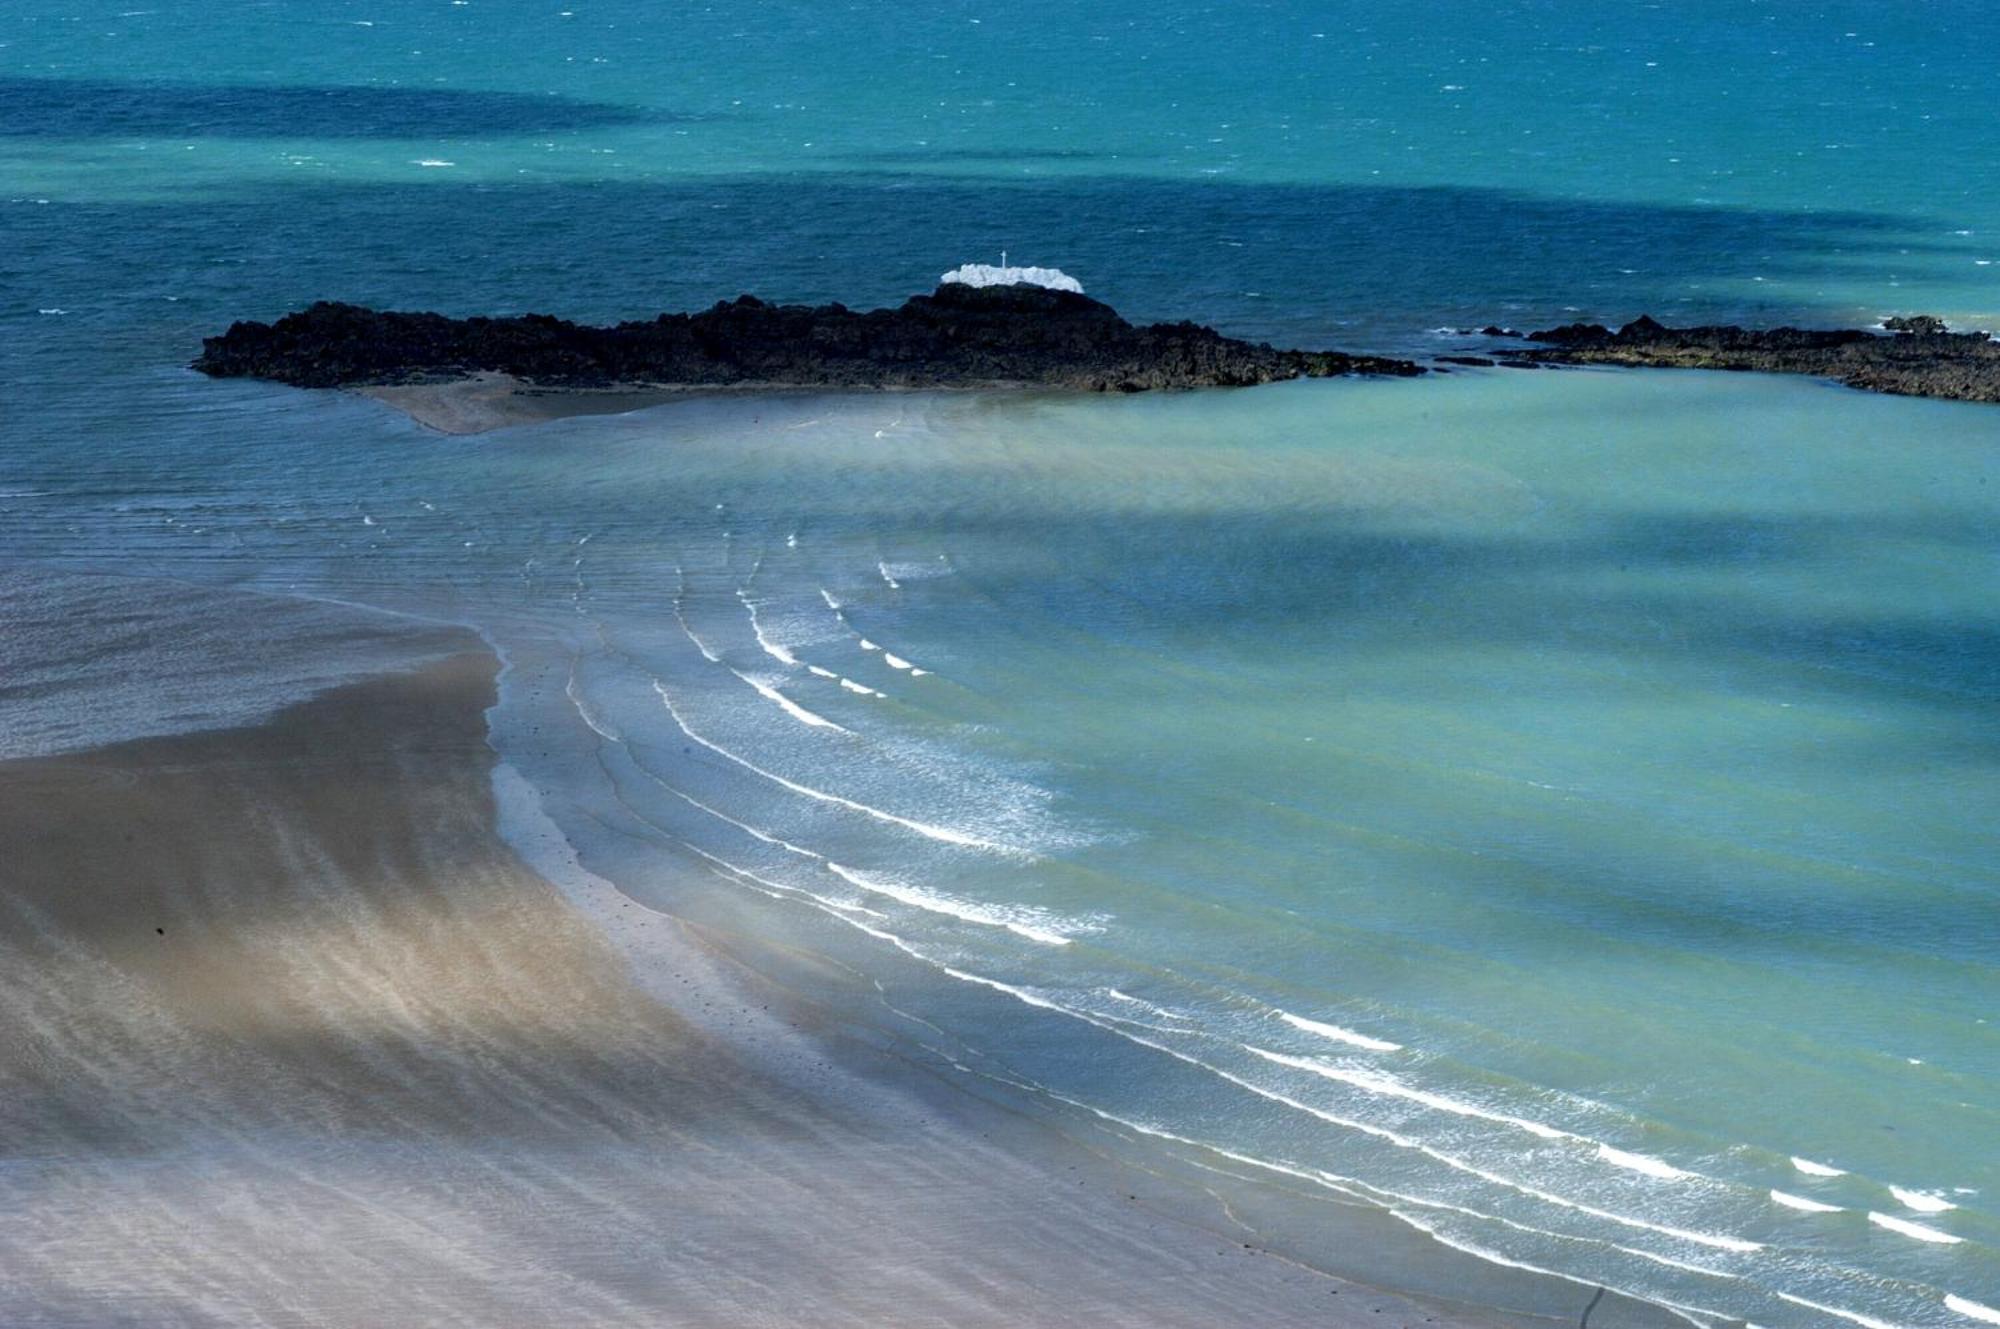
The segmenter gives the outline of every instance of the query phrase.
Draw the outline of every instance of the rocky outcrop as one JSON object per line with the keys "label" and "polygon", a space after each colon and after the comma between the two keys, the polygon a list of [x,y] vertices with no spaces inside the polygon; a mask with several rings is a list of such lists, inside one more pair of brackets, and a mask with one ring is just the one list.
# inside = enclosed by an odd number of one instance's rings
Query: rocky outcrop
{"label": "rocky outcrop", "polygon": [[1519,363],[1604,364],[1808,374],[1829,378],[1860,389],[1895,394],[1990,402],[2000,401],[2000,347],[1983,331],[1953,333],[1936,317],[1921,315],[1885,321],[1890,336],[1864,330],[1748,329],[1732,325],[1671,328],[1644,316],[1614,331],[1600,324],[1574,324],[1528,333],[1529,347],[1494,351]]}
{"label": "rocky outcrop", "polygon": [[265,378],[308,388],[441,382],[492,372],[551,388],[810,386],[836,388],[928,388],[1008,384],[1115,391],[1257,384],[1283,379],[1358,374],[1409,376],[1425,372],[1414,362],[1333,352],[1291,351],[1233,339],[1191,322],[1134,327],[1104,303],[1073,293],[1026,285],[983,288],[950,283],[893,309],[857,312],[840,305],[773,305],[747,295],[697,314],[664,314],[653,320],[592,328],[545,315],[456,319],[437,314],[386,312],[325,301],[271,323],[242,322],[207,340],[193,367],[212,376]]}

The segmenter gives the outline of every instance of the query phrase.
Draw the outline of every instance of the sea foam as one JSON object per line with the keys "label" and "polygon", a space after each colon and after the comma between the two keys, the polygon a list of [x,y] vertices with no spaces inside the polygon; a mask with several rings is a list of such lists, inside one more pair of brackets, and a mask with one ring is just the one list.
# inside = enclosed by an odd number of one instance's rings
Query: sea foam
{"label": "sea foam", "polygon": [[787,697],[770,682],[734,669],[730,671],[765,698],[780,707],[787,714],[809,726],[829,729],[843,734],[852,732],[844,727],[799,705]]}
{"label": "sea foam", "polygon": [[1939,1244],[1960,1244],[1964,1238],[1877,1212],[1870,1212],[1867,1217],[1872,1224],[1914,1239]]}
{"label": "sea foam", "polygon": [[761,766],[698,733],[687,724],[662,683],[654,679],[653,688],[676,724],[688,738],[738,766],[790,791],[815,800],[846,808],[878,821],[899,826],[930,839],[959,846],[1018,856],[1024,852],[1014,847],[987,840],[963,831],[906,817],[836,794],[799,783]]}
{"label": "sea foam", "polygon": [[1054,928],[1040,911],[986,905],[918,887],[897,880],[863,874],[828,860],[826,867],[831,872],[860,889],[892,899],[919,909],[986,926],[1000,927],[1043,945],[1068,946],[1073,939]]}
{"label": "sea foam", "polygon": [[1937,1213],[1951,1210],[1957,1207],[1954,1203],[1934,1194],[1905,1189],[1891,1185],[1888,1189],[1893,1197],[1902,1204],[1910,1209],[1925,1213]]}
{"label": "sea foam", "polygon": [[1612,1164],[1664,1180],[1679,1180],[1688,1178],[1694,1175],[1654,1157],[1617,1149],[1607,1144],[1599,1143],[1596,1151],[1599,1158]]}
{"label": "sea foam", "polygon": [[2000,1311],[1986,1305],[1952,1294],[1947,1294],[1943,1299],[1947,1308],[1961,1315],[1995,1324],[2000,1326]]}
{"label": "sea foam", "polygon": [[1905,1326],[1897,1325],[1856,1312],[1819,1303],[1788,1293],[1780,1291],[1775,1294],[1781,1300],[1840,1318],[1862,1326],[1866,1329],[1905,1329]]}
{"label": "sea foam", "polygon": [[1402,1051],[1402,1045],[1363,1034],[1338,1026],[1306,1018],[1281,1010],[1274,1012],[1280,1019],[1297,1029],[1336,1041],[1373,1051]]}
{"label": "sea foam", "polygon": [[1518,1128],[1546,1139],[1571,1138],[1568,1133],[1541,1123],[1491,1111],[1467,1102],[1414,1087],[1393,1076],[1363,1069],[1338,1066],[1311,1058],[1293,1056],[1245,1044],[1243,1048],[1260,1058],[1384,1096],[1399,1098],[1452,1114],[1486,1120]]}
{"label": "sea foam", "polygon": [[1840,1207],[1823,1203],[1777,1190],[1772,1188],[1769,1193],[1771,1200],[1783,1206],[1804,1212],[1823,1213],[1840,1212]]}
{"label": "sea foam", "polygon": [[787,666],[796,667],[800,665],[799,659],[783,645],[770,638],[763,629],[758,614],[757,603],[742,591],[738,590],[736,595],[747,611],[754,638],[764,652]]}

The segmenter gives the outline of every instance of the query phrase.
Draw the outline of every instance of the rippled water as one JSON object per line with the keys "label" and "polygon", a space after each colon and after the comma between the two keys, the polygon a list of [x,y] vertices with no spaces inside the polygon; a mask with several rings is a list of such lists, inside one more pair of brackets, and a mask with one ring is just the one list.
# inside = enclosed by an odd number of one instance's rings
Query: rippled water
{"label": "rippled water", "polygon": [[[283,12],[86,14],[41,2],[4,19],[5,446],[0,446],[0,555],[17,567],[111,570],[373,605],[478,625],[510,661],[493,737],[592,867],[636,896],[836,960],[888,1003],[861,1017],[1064,1120],[1101,1123],[1187,1158],[1385,1207],[1451,1245],[1759,1325],[1966,1324],[2000,1315],[2000,1054],[1996,1054],[1995,469],[2000,413],[1765,379],[1594,373],[1472,375],[1123,400],[898,395],[710,401],[466,440],[437,438],[367,402],[199,380],[180,368],[203,332],[322,296],[451,308],[642,314],[735,293],[887,300],[989,250],[1061,265],[1125,308],[1307,342],[1428,348],[1436,325],[1655,312],[1849,321],[1893,309],[1993,309],[1979,220],[1994,214],[1988,13],[1968,7],[1448,7],[1430,16],[937,10],[926,18],[753,7],[662,22],[634,5],[287,6]],[[107,661],[99,728],[125,726],[177,666],[137,655]],[[95,735],[15,685],[8,734]],[[313,677],[247,636],[259,704]],[[831,54],[864,50],[880,75],[856,86]],[[169,595],[80,614],[171,613]]]}
{"label": "rippled water", "polygon": [[380,605],[479,625],[512,664],[495,736],[590,862],[643,898],[740,925],[744,900],[875,976],[912,1036],[1049,1104],[1376,1201],[1452,1244],[1757,1322],[1804,1322],[1790,1296],[1897,1323],[1949,1323],[1941,1298],[1996,1299],[1994,949],[1991,573],[2000,544],[1989,487],[2000,420],[1978,407],[1874,399],[1802,382],[1592,373],[1326,384],[1154,399],[819,397],[688,405],[462,441],[427,437],[368,403],[187,382],[163,399],[174,411],[225,411],[238,430],[66,477],[59,462],[7,510],[13,550],[70,566],[120,566]]}

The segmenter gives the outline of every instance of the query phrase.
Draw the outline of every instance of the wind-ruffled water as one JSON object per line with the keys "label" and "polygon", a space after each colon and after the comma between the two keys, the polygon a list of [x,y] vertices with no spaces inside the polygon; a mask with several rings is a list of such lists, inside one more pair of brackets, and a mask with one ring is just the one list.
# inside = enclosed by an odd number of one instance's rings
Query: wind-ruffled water
{"label": "wind-ruffled water", "polygon": [[[1895,310],[1991,310],[1980,221],[1995,214],[1978,13],[1945,6],[1774,11],[1450,7],[1424,22],[1219,9],[1187,17],[952,10],[923,18],[745,9],[664,21],[638,5],[539,10],[479,2],[404,13],[345,3],[269,15],[82,14],[41,3],[6,26],[7,443],[0,453],[0,554],[13,564],[215,582],[475,624],[509,662],[493,738],[591,868],[645,902],[822,955],[883,1000],[848,1012],[964,1079],[1202,1165],[1271,1177],[1315,1203],[1360,1199],[1459,1249],[1762,1326],[1963,1325],[2000,1318],[2000,881],[1994,873],[1998,412],[1752,377],[1504,372],[1139,398],[901,395],[710,400],[468,439],[441,439],[367,401],[197,378],[181,369],[201,332],[324,296],[447,308],[631,315],[733,295],[888,300],[966,259],[1058,264],[1120,307],[1313,345],[1426,347],[1435,326],[1655,313],[1851,321]],[[71,733],[17,687],[10,733]],[[171,660],[100,666],[142,698]],[[272,664],[270,696],[313,680]]]}
{"label": "wind-ruffled water", "polygon": [[1049,1105],[1381,1203],[1452,1244],[1734,1317],[1806,1323],[1789,1296],[1896,1323],[1950,1323],[1942,1298],[1995,1299],[1993,945],[1990,582],[1996,547],[1990,480],[2000,421],[1980,408],[1861,397],[1810,383],[1605,374],[1543,374],[1133,399],[858,397],[704,403],[463,441],[427,437],[369,404],[246,386],[179,385],[168,401],[228,410],[241,432],[167,450],[127,473],[8,502],[14,549],[68,566],[121,566],[380,605],[479,625],[511,662],[495,741],[545,795],[584,860],[650,903],[740,925],[745,901],[875,977],[906,1034]]}

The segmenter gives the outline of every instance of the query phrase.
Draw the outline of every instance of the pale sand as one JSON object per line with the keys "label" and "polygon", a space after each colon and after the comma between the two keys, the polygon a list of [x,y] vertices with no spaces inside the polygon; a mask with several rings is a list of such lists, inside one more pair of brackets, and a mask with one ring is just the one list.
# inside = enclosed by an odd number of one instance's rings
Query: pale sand
{"label": "pale sand", "polygon": [[[0,765],[0,1325],[29,1326],[689,1326],[1352,1325],[1493,1324],[1503,1317],[1441,1309],[1324,1276],[1225,1236],[1226,1204],[1125,1166],[828,1032],[794,1033],[768,993],[686,938],[687,970],[638,980],[601,925],[623,897],[572,903],[498,840],[482,711],[493,700],[493,660],[470,652],[417,671],[339,688],[257,725]],[[623,926],[678,927],[637,910]]]}

